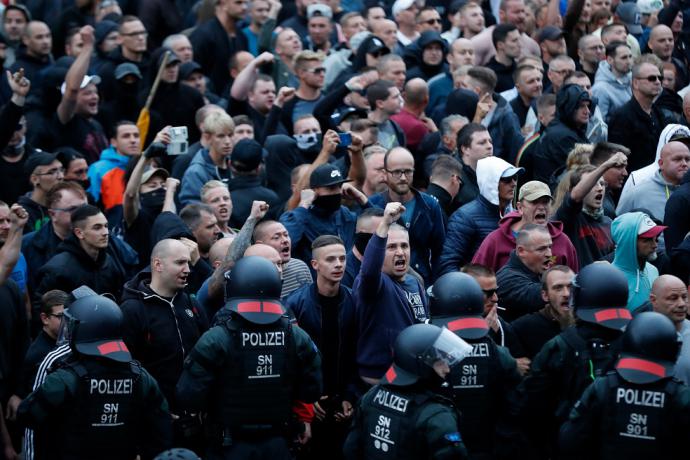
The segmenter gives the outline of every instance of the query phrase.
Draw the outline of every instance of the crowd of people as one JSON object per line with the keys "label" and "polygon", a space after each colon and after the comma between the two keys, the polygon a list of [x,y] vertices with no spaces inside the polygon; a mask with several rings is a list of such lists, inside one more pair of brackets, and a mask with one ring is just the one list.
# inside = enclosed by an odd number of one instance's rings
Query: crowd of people
{"label": "crowd of people", "polygon": [[0,408],[0,455],[7,459],[179,458],[372,459],[395,458],[627,458],[671,452],[690,424],[690,322],[687,317],[690,276],[690,71],[690,4],[683,0],[13,0],[0,2]]}

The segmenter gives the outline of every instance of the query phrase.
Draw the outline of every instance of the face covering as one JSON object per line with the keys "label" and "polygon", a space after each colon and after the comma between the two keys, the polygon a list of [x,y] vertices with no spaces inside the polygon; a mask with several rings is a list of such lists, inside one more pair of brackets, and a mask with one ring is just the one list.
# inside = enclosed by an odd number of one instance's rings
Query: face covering
{"label": "face covering", "polygon": [[15,158],[19,156],[24,153],[24,147],[26,142],[26,138],[22,137],[21,141],[17,145],[13,146],[7,145],[3,150],[1,154],[8,157]]}
{"label": "face covering", "polygon": [[142,208],[146,209],[153,212],[160,212],[163,206],[165,198],[166,190],[162,188],[160,188],[153,191],[140,194],[140,201]]}
{"label": "face covering", "polygon": [[363,255],[365,251],[367,245],[371,238],[372,238],[373,234],[363,232],[359,232],[355,234],[355,238],[354,245],[357,249],[359,253]]}
{"label": "face covering", "polygon": [[90,187],[90,179],[87,178],[86,180],[72,180],[72,182],[79,184],[84,190],[88,190]]}
{"label": "face covering", "polygon": [[317,145],[321,140],[321,133],[307,133],[305,134],[297,134],[293,135],[294,139],[297,141],[297,145],[300,150],[309,150]]}
{"label": "face covering", "polygon": [[341,202],[341,194],[333,194],[331,195],[323,195],[316,197],[313,201],[313,205],[328,214],[332,214],[340,208]]}

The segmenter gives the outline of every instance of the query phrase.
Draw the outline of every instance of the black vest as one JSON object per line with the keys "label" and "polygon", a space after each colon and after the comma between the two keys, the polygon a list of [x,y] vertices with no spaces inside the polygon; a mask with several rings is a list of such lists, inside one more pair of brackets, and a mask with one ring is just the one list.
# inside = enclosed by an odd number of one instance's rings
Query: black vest
{"label": "black vest", "polygon": [[361,406],[363,412],[362,442],[362,451],[366,460],[410,460],[422,458],[417,440],[416,421],[424,405],[431,397],[427,394],[411,394],[400,392],[393,386],[376,385],[363,398]]}
{"label": "black vest", "polygon": [[140,432],[139,421],[142,412],[141,369],[138,363],[118,364],[114,363],[106,365],[86,359],[65,361],[62,367],[76,374],[79,378],[79,385],[75,394],[75,404],[66,407],[59,428],[63,435],[61,442],[53,447],[62,451],[62,456],[54,458],[73,459],[130,459],[137,456],[137,438]]}
{"label": "black vest", "polygon": [[610,344],[600,339],[585,340],[577,331],[576,327],[569,327],[560,336],[574,352],[574,362],[563,362],[562,380],[559,384],[559,404],[555,414],[560,424],[568,418],[571,409],[579,399],[586,388],[598,377],[603,376],[614,367],[618,354],[619,339]]}
{"label": "black vest", "polygon": [[218,396],[216,410],[220,412],[213,416],[227,430],[231,432],[246,431],[279,430],[285,427],[290,419],[295,375],[295,367],[298,363],[295,341],[289,320],[284,317],[274,323],[262,326],[233,317],[223,324],[231,342],[230,353],[226,358],[215,391]]}
{"label": "black vest", "polygon": [[673,451],[681,442],[679,436],[684,436],[675,429],[682,427],[674,415],[674,400],[678,389],[679,383],[671,378],[645,385],[635,384],[626,381],[615,372],[610,372],[606,377],[606,384],[597,387],[599,401],[603,404],[600,433],[600,458],[603,460],[647,458],[672,458],[679,453]]}
{"label": "black vest", "polygon": [[495,425],[501,399],[499,395],[501,390],[499,379],[501,369],[498,354],[497,346],[492,339],[487,337],[474,341],[467,340],[473,347],[473,352],[460,363],[452,368],[447,380],[452,387],[452,398],[461,415],[460,422],[460,428],[465,444],[470,452],[482,452],[491,450],[494,442]]}

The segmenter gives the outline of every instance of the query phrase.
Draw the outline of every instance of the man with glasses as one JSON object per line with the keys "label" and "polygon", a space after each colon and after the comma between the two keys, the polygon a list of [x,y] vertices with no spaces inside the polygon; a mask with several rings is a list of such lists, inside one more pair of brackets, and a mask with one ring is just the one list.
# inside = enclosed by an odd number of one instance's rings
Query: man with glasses
{"label": "man with glasses", "polygon": [[616,246],[612,265],[621,270],[627,279],[628,285],[628,297],[627,308],[632,312],[648,301],[654,281],[659,277],[658,269],[650,263],[656,260],[659,237],[667,227],[655,223],[647,214],[640,212],[628,212],[615,219],[611,225],[611,234]]}
{"label": "man with glasses", "polygon": [[391,12],[393,18],[397,24],[398,28],[397,35],[398,42],[401,48],[404,48],[414,42],[419,36],[419,32],[417,29],[416,17],[419,11],[419,9],[415,0],[396,0],[393,4]]}
{"label": "man with glasses", "polygon": [[29,214],[29,219],[25,227],[24,232],[26,233],[40,229],[49,219],[47,208],[48,204],[47,200],[48,194],[52,187],[63,180],[64,174],[64,169],[62,165],[55,155],[47,152],[36,152],[28,158],[24,165],[24,171],[29,177],[30,182],[32,186],[32,191],[20,197],[18,201]]}
{"label": "man with glasses", "polygon": [[103,79],[102,91],[106,100],[113,96],[112,90],[115,84],[114,72],[116,67],[120,64],[125,63],[130,63],[136,65],[142,75],[147,75],[150,64],[150,56],[147,51],[148,41],[148,33],[143,23],[138,17],[130,15],[124,15],[120,21],[118,32],[118,46],[108,54],[107,59],[104,64],[98,70],[98,74]]}
{"label": "man with glasses", "polygon": [[595,77],[601,62],[606,59],[606,48],[603,44],[600,37],[590,34],[580,38],[578,42],[578,60],[576,63],[576,67],[586,73],[592,82],[595,82]]}
{"label": "man with glasses", "polygon": [[326,69],[323,64],[325,57],[323,54],[307,50],[297,53],[294,59],[294,69],[299,81],[299,86],[293,98],[284,104],[282,112],[282,121],[288,132],[293,133],[293,126],[296,121],[303,116],[313,113],[314,109],[317,104],[323,97],[322,89],[324,85]]}
{"label": "man with glasses", "polygon": [[420,10],[416,17],[417,30],[420,34],[426,31],[434,31],[440,33],[442,32],[442,20],[438,11],[432,6],[426,6]]}
{"label": "man with glasses", "polygon": [[387,203],[401,203],[405,210],[397,221],[404,225],[409,234],[410,245],[412,249],[411,255],[410,266],[421,275],[427,285],[433,284],[434,274],[443,246],[445,225],[442,211],[436,199],[428,194],[412,189],[412,183],[415,163],[412,154],[403,147],[395,147],[387,152],[384,158],[384,165],[388,190],[377,194],[370,198],[370,202],[374,207],[385,208]]}
{"label": "man with glasses", "polygon": [[[662,67],[660,62],[655,56],[643,56],[632,68],[632,96],[628,102],[609,117],[609,141],[624,145],[632,150],[628,162],[629,170],[634,171],[654,162],[657,143],[663,127],[663,115],[661,111],[654,103],[662,90]],[[630,133],[636,133],[632,137]]]}

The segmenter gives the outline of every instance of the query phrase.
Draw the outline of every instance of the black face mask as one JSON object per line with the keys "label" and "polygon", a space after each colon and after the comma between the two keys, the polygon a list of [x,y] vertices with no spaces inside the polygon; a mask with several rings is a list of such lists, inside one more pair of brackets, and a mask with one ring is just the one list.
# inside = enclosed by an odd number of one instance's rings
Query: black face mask
{"label": "black face mask", "polygon": [[360,254],[364,254],[366,247],[371,238],[372,238],[373,234],[369,233],[361,232],[357,232],[355,235],[354,245]]}
{"label": "black face mask", "polygon": [[22,155],[25,151],[25,142],[23,141],[18,144],[14,146],[7,145],[2,151],[2,155],[11,158],[16,158]]}
{"label": "black face mask", "polygon": [[333,194],[331,195],[321,195],[317,197],[313,200],[313,206],[321,210],[327,214],[332,214],[340,208],[341,202],[341,194]]}
{"label": "black face mask", "polygon": [[72,180],[70,181],[79,184],[84,190],[88,190],[90,187],[90,179],[87,178],[86,180]]}
{"label": "black face mask", "polygon": [[165,199],[166,189],[160,188],[153,191],[140,194],[140,202],[142,207],[148,211],[155,213],[159,213],[162,209]]}

